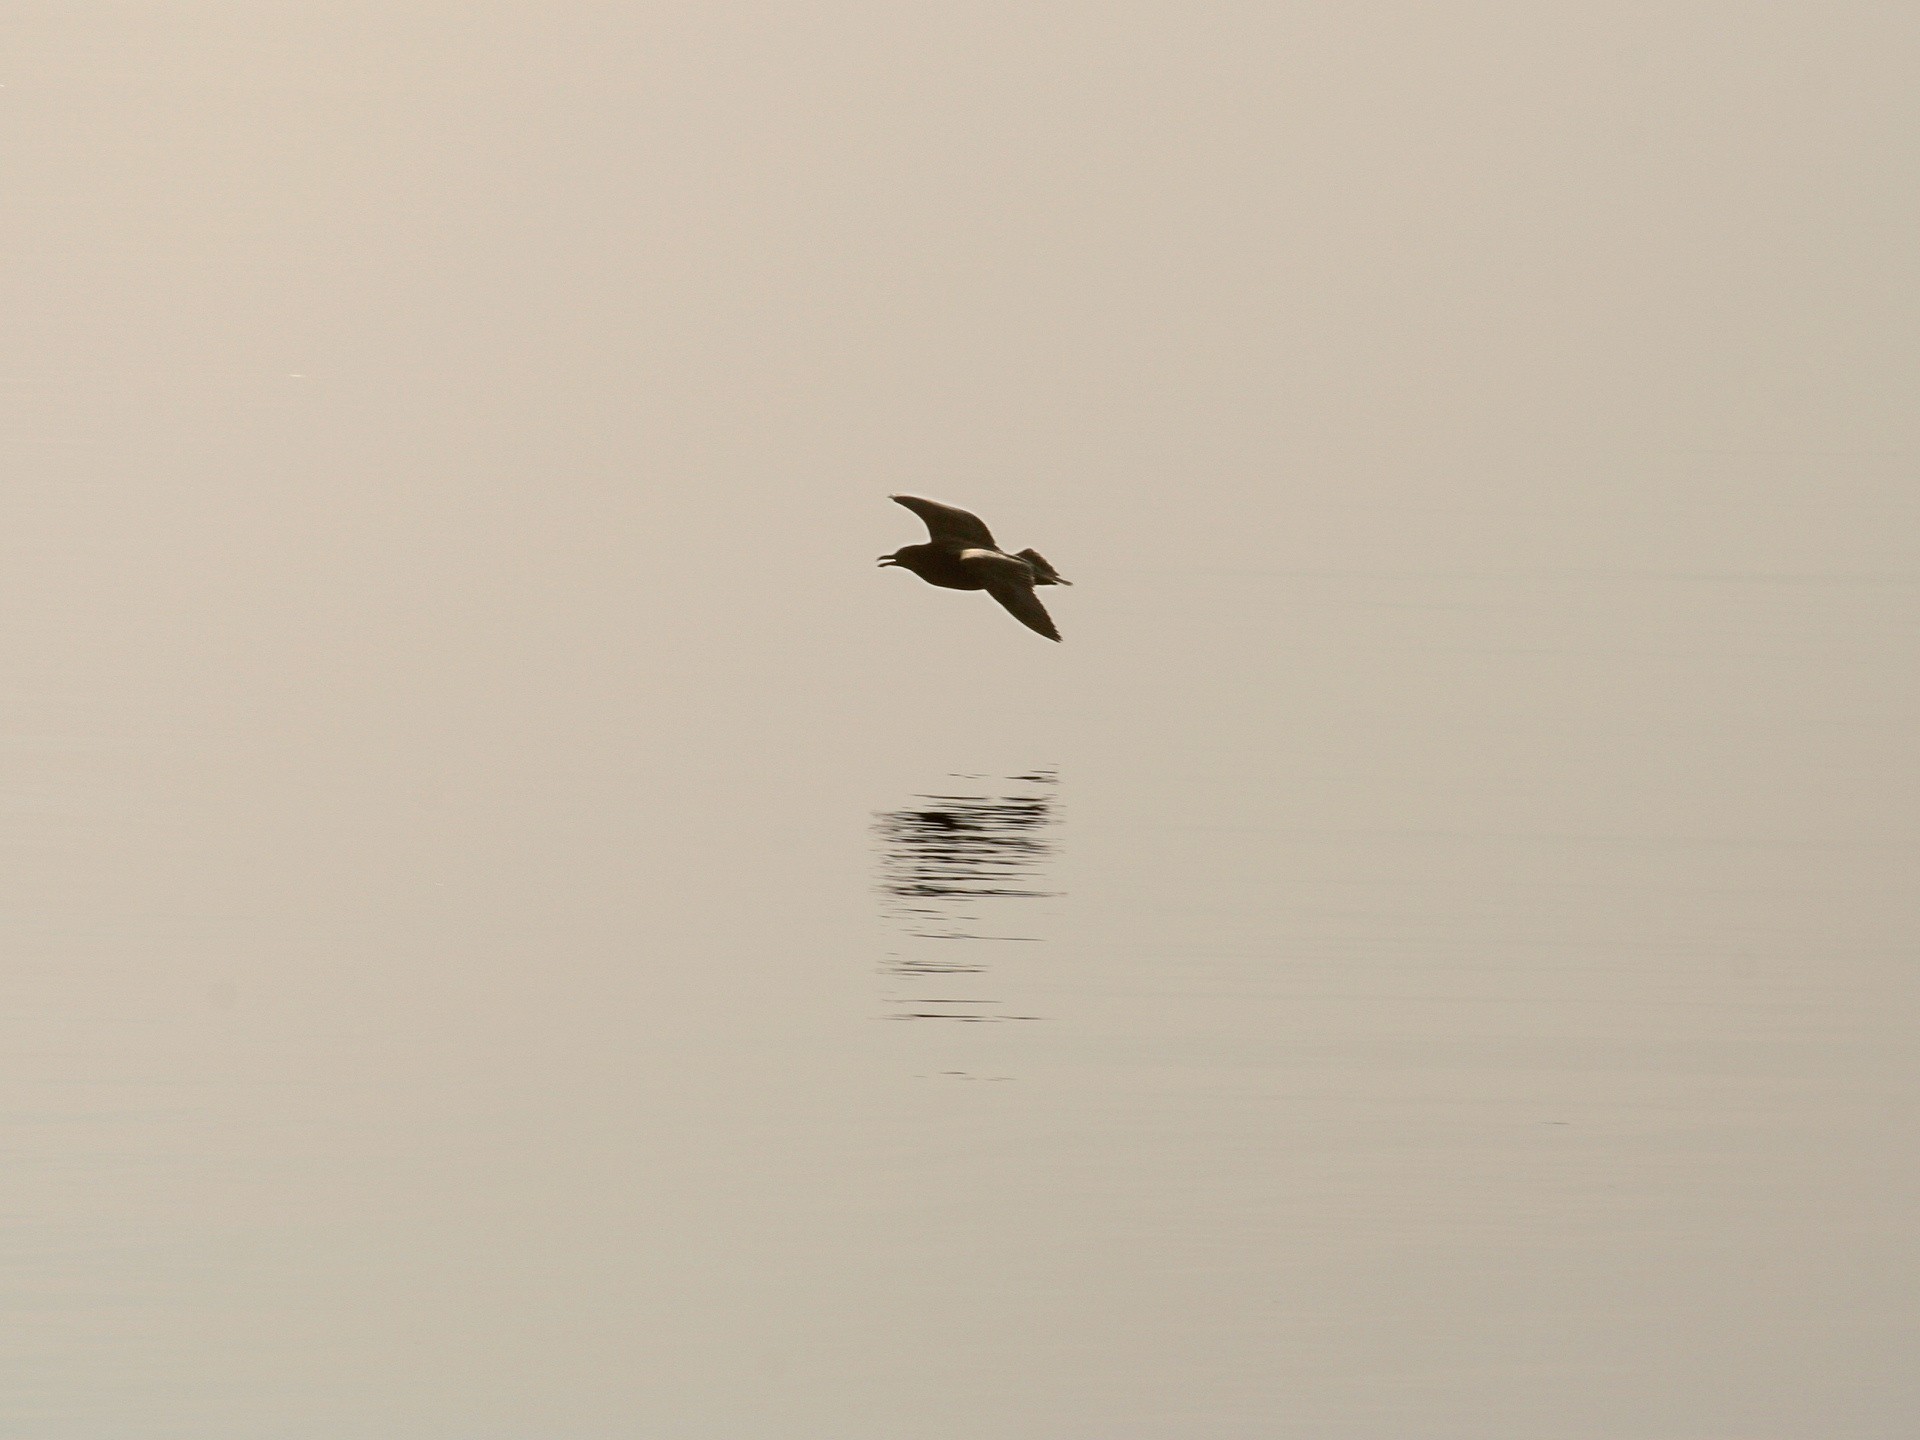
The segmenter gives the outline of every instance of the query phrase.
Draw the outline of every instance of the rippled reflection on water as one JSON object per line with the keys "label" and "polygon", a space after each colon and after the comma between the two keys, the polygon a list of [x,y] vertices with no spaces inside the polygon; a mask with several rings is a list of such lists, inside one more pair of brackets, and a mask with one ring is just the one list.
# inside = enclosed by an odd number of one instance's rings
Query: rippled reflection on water
{"label": "rippled reflection on water", "polygon": [[1006,777],[955,774],[945,793],[919,795],[906,807],[876,814],[874,828],[879,840],[878,887],[885,914],[898,932],[897,948],[888,954],[883,969],[903,983],[890,1000],[893,1018],[980,1021],[1039,1018],[1001,1011],[1002,1000],[974,991],[991,968],[991,944],[1043,941],[1044,908],[1025,903],[1056,897],[1045,876],[1058,844],[1051,834],[1058,822],[1058,776],[1053,770],[1041,769]]}

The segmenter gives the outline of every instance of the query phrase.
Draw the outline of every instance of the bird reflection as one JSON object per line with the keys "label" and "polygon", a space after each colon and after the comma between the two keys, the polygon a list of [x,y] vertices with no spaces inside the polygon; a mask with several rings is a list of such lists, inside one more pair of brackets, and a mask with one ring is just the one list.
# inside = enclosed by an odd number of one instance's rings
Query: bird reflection
{"label": "bird reflection", "polygon": [[[887,971],[900,979],[930,980],[947,976],[943,992],[967,988],[954,977],[983,974],[989,967],[985,943],[1040,941],[1026,915],[1008,910],[1011,903],[1047,899],[1058,893],[1045,887],[1045,870],[1056,848],[1049,831],[1057,824],[1057,773],[1037,770],[1002,778],[968,774],[948,778],[972,784],[947,786],[953,793],[918,795],[910,805],[876,815],[874,828],[880,844],[879,887],[886,913],[903,934],[903,948],[888,959]],[[896,1018],[935,1018],[976,1021],[1036,1018],[1001,1012],[998,1000],[944,993],[899,999]]]}

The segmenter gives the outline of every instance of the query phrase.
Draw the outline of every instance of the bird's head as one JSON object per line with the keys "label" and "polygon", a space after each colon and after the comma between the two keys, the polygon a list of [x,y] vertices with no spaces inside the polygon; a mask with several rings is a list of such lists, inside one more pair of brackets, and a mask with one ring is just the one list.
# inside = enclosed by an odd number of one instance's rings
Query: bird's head
{"label": "bird's head", "polygon": [[928,573],[929,566],[937,564],[938,556],[936,547],[927,544],[906,546],[888,555],[879,556],[877,564],[881,567],[894,567],[903,568],[924,578]]}

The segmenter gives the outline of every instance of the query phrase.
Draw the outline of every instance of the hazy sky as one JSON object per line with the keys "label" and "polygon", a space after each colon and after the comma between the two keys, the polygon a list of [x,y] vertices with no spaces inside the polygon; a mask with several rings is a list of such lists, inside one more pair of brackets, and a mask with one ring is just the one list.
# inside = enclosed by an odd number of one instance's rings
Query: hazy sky
{"label": "hazy sky", "polygon": [[[876,689],[922,718],[943,674],[897,668],[916,641],[1022,688],[1072,674],[1073,705],[1158,704],[1160,667],[1297,632],[1212,600],[1205,634],[1152,632],[1154,587],[1213,572],[1414,571],[1910,575],[1915,557],[1916,193],[1916,14],[1901,5],[196,5],[67,3],[19,7],[7,84],[9,425],[19,456],[3,578],[11,613],[62,617],[12,636],[56,665],[104,665],[129,706],[252,706],[296,728],[319,709],[381,730],[394,686],[418,709],[479,714],[511,673],[509,704],[563,709],[582,685],[624,692],[664,747],[724,736],[758,751],[768,710],[733,703],[735,684],[817,695]],[[1062,599],[1063,654],[1018,650],[956,598],[909,594],[868,560],[917,536],[881,496],[902,489],[962,503],[1096,584]],[[1910,666],[1845,680],[1912,712]],[[264,674],[245,701],[225,677],[239,663]],[[876,644],[895,673],[870,684]]]}

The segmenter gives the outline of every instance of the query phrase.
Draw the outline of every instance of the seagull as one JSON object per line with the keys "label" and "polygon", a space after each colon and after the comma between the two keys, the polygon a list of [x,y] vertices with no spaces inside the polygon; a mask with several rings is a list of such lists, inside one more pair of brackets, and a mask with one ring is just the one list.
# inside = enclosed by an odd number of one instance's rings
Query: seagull
{"label": "seagull", "polygon": [[931,542],[906,547],[878,559],[879,565],[904,567],[932,585],[962,590],[985,590],[1025,626],[1056,642],[1062,637],[1033,591],[1037,585],[1069,585],[1037,551],[1028,549],[1010,555],[1000,550],[984,523],[970,512],[915,496],[895,495],[888,497],[918,515],[928,526]]}

